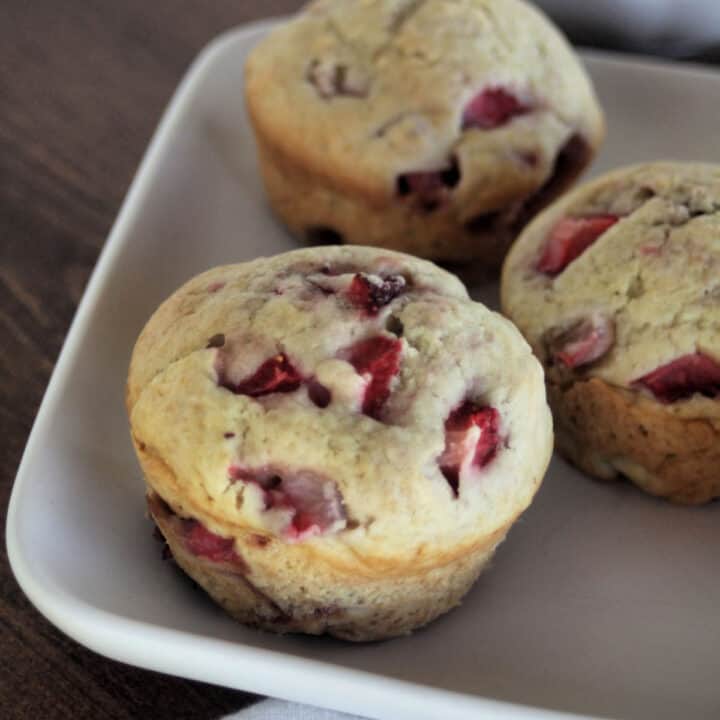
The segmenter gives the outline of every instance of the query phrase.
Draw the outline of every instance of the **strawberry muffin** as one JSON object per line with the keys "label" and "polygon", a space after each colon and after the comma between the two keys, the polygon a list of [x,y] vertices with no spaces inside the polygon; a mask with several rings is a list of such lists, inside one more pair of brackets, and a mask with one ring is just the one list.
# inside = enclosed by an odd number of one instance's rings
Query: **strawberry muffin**
{"label": "strawberry muffin", "polygon": [[473,261],[497,269],[511,241],[535,213],[566,189],[590,162],[605,133],[602,114],[587,75],[563,36],[534,6],[520,0],[314,0],[298,17],[271,32],[252,52],[246,66],[246,100],[258,144],[262,176],[272,207],[295,235],[317,242],[371,245],[402,250],[425,258],[453,262]]}
{"label": "strawberry muffin", "polygon": [[136,344],[129,373],[127,399],[134,444],[145,476],[150,511],[178,564],[233,616],[245,623],[278,632],[328,633],[351,640],[370,640],[408,633],[458,604],[538,488],[551,455],[552,435],[541,367],[516,329],[507,320],[470,300],[460,281],[429,263],[389,251],[340,247],[309,249],[210,270],[182,286],[153,315]]}
{"label": "strawberry muffin", "polygon": [[507,258],[503,273],[502,298],[504,311],[519,327],[546,368],[549,399],[555,416],[557,444],[561,452],[582,470],[603,480],[622,475],[649,493],[680,503],[699,504],[720,496],[720,165],[656,163],[619,170],[578,189],[541,215],[522,235]]}

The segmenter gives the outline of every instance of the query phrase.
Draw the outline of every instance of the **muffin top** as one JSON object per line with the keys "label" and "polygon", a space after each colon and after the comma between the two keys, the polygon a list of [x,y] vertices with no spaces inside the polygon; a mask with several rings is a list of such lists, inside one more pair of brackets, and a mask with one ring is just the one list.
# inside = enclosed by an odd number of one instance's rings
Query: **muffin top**
{"label": "muffin top", "polygon": [[254,123],[268,146],[314,173],[381,203],[395,196],[420,195],[423,203],[451,190],[454,202],[464,205],[467,219],[529,195],[550,178],[558,163],[558,153],[570,143],[572,152],[582,155],[599,144],[604,131],[602,116],[587,76],[562,35],[538,10],[521,0],[316,0],[292,21],[272,31],[250,55],[246,69],[246,88],[249,110]]}
{"label": "muffin top", "polygon": [[449,560],[505,528],[529,504],[549,460],[552,439],[541,369],[522,337],[508,321],[469,299],[459,280],[431,264],[400,254],[359,247],[306,249],[242,264],[215,268],[187,282],[158,309],[141,334],[132,357],[126,396],[133,435],[149,484],[178,514],[196,518],[213,532],[225,536],[244,530],[261,532],[332,555],[337,562],[390,564],[397,559],[423,566]]}
{"label": "muffin top", "polygon": [[636,390],[667,404],[670,411],[687,416],[720,412],[716,398],[720,393],[720,165],[657,163],[631,167],[614,172],[574,191],[537,218],[522,235],[507,258],[503,273],[503,308],[529,340],[536,354],[550,367],[584,377],[598,377],[615,386]]}

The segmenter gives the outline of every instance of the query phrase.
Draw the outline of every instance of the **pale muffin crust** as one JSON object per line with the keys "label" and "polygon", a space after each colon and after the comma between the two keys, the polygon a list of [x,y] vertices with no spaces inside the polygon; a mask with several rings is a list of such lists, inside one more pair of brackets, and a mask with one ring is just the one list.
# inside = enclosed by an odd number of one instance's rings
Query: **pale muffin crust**
{"label": "pale muffin crust", "polygon": [[[702,503],[720,495],[720,405],[711,371],[705,370],[707,388],[671,397],[657,396],[648,381],[659,368],[677,367],[689,358],[700,358],[708,368],[720,362],[720,167],[700,164],[657,163],[620,169],[580,188],[547,210],[528,227],[509,254],[503,272],[502,309],[518,326],[546,367],[549,396],[556,420],[557,444],[562,452],[585,471],[599,478],[626,476],[648,492],[682,503]],[[560,272],[541,272],[550,238],[567,218],[609,218],[613,224]],[[584,322],[595,329],[600,355],[573,368],[558,360],[564,338],[575,335]]]}
{"label": "pale muffin crust", "polygon": [[[588,78],[565,39],[540,12],[522,0],[316,0],[291,22],[273,31],[250,55],[246,69],[246,97],[259,148],[261,169],[272,207],[297,236],[395,248],[430,258],[451,261],[478,260],[496,268],[514,235],[533,214],[567,187],[590,161],[604,134],[603,118]],[[509,93],[524,109],[493,127],[468,126],[464,113],[479,92],[499,90]],[[439,196],[428,203],[403,185],[408,174],[443,172]]]}
{"label": "pale muffin crust", "polygon": [[[310,249],[211,270],[189,281],[159,308],[139,338],[131,363],[126,396],[133,439],[148,485],[152,513],[180,565],[237,618],[274,631],[326,632],[350,639],[372,639],[405,633],[456,605],[537,490],[551,455],[552,434],[541,369],[518,332],[507,320],[471,301],[459,280],[427,262],[388,251],[351,247]],[[497,449],[484,467],[463,461],[455,488],[439,464],[446,450],[446,420],[466,401],[496,409],[499,422]],[[381,406],[366,405],[368,381],[349,359],[347,349],[378,340],[398,350],[397,368]],[[281,357],[303,378],[286,390],[251,397],[239,390],[266,360]],[[268,478],[313,497],[307,512],[321,512],[321,527],[295,526],[286,502],[269,503],[278,491]],[[368,311],[349,302],[350,292],[360,276],[393,288]],[[221,563],[188,551],[187,535],[201,524],[200,543],[230,541],[220,554]],[[230,546],[238,558],[226,564]]]}
{"label": "pale muffin crust", "polygon": [[175,562],[235,619],[250,626],[276,633],[328,634],[348,641],[371,641],[406,635],[457,606],[491,559],[497,545],[504,537],[508,528],[502,528],[483,545],[445,565],[402,575],[374,576],[337,571],[332,567],[315,562],[311,554],[296,551],[294,547],[246,530],[237,530],[234,535],[235,545],[242,558],[242,563],[219,563],[188,552],[177,516],[168,513],[154,495],[149,498],[150,512],[167,543]]}

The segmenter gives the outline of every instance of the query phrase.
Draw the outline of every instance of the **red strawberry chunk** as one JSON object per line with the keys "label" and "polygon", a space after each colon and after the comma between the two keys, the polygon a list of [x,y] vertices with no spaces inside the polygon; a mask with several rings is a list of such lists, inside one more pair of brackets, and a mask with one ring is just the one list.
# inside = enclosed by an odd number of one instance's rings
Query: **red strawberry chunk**
{"label": "red strawberry chunk", "polygon": [[276,499],[282,506],[291,507],[294,511],[291,523],[285,534],[292,539],[300,539],[325,532],[337,522],[346,518],[341,497],[334,483],[309,472],[301,472],[284,475],[279,489],[274,491],[273,494],[281,493],[281,497]]}
{"label": "red strawberry chunk", "polygon": [[459,491],[460,474],[469,461],[470,466],[481,468],[491,462],[496,455],[500,443],[499,426],[499,414],[496,408],[479,406],[471,402],[466,401],[450,413],[445,423],[445,434],[446,442],[444,451],[439,460],[440,468],[457,498]]}
{"label": "red strawberry chunk", "polygon": [[445,186],[441,177],[441,171],[428,171],[426,172],[414,172],[401,175],[402,183],[401,194],[413,194],[430,197],[443,192]]}
{"label": "red strawberry chunk", "polygon": [[398,374],[400,366],[400,358],[402,350],[402,341],[398,339],[384,336],[376,336],[356,343],[345,351],[343,355],[359,374],[367,377],[368,381],[363,399],[362,412],[373,418],[378,419],[384,404],[390,395],[390,384],[393,377]]}
{"label": "red strawberry chunk", "polygon": [[206,558],[215,562],[242,562],[234,549],[234,540],[230,538],[224,538],[210,531],[197,520],[184,520],[183,524],[184,532],[184,541],[187,549],[194,555]]}
{"label": "red strawberry chunk", "polygon": [[406,282],[404,277],[400,275],[392,275],[383,279],[379,282],[361,273],[356,273],[347,291],[347,295],[352,304],[363,309],[368,315],[373,316],[377,314],[381,308],[387,305],[405,290]]}
{"label": "red strawberry chunk", "polygon": [[302,382],[302,377],[289,361],[284,354],[278,354],[264,362],[253,375],[235,384],[226,378],[222,372],[219,373],[219,384],[237,394],[247,395],[255,398],[278,392],[291,392],[297,390]]}
{"label": "red strawberry chunk", "polygon": [[257,485],[263,492],[266,510],[285,510],[290,512],[290,520],[284,531],[285,538],[292,540],[300,540],[324,533],[330,530],[346,517],[341,495],[334,482],[311,471],[297,471],[289,472],[270,469],[252,470],[231,466],[229,473],[231,478]]}
{"label": "red strawberry chunk", "polygon": [[577,323],[559,337],[556,344],[558,349],[555,353],[555,357],[570,369],[592,363],[606,354],[614,344],[614,326],[607,318],[601,315],[596,315],[591,318],[582,320]]}
{"label": "red strawberry chunk", "polygon": [[720,397],[720,364],[708,356],[701,353],[695,353],[681,357],[662,366],[637,380],[633,384],[642,386],[649,390],[661,403],[669,403],[688,398],[695,394],[699,394],[712,398]]}
{"label": "red strawberry chunk", "polygon": [[551,231],[542,256],[537,266],[538,271],[551,275],[556,275],[563,271],[571,262],[577,258],[601,236],[621,218],[615,215],[596,215],[584,217],[567,217],[560,220]]}
{"label": "red strawberry chunk", "polygon": [[400,196],[413,196],[422,208],[429,211],[435,209],[444,203],[448,197],[449,191],[457,185],[460,180],[460,172],[457,162],[453,161],[449,167],[437,170],[405,173],[399,176],[397,180],[397,191]]}
{"label": "red strawberry chunk", "polygon": [[472,98],[465,108],[462,119],[462,129],[477,128],[486,130],[496,128],[506,124],[516,116],[530,112],[531,108],[522,104],[518,98],[506,90],[500,87],[491,87],[482,91]]}

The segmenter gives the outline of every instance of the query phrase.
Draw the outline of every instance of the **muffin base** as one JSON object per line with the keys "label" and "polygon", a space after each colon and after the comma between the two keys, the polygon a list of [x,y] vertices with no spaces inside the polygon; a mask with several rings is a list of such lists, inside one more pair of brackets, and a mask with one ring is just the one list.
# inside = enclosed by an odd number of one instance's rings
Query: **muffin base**
{"label": "muffin base", "polygon": [[695,505],[705,503],[720,496],[720,416],[713,418],[682,418],[672,413],[668,407],[638,393],[615,387],[597,378],[593,378],[564,387],[548,382],[548,396],[556,424],[556,445],[561,454],[586,473],[603,480],[624,476],[646,492],[680,504]]}
{"label": "muffin base", "polygon": [[458,263],[473,262],[495,272],[499,268],[511,244],[525,225],[541,210],[568,189],[589,164],[595,151],[581,136],[573,136],[558,156],[555,169],[547,183],[524,200],[510,199],[506,208],[463,222],[458,216],[459,208],[449,202],[430,211],[424,211],[402,197],[368,198],[342,186],[337,179],[324,178],[307,171],[282,152],[264,140],[258,130],[257,134],[261,175],[272,209],[294,235],[312,245],[345,243],[386,248],[441,262]]}
{"label": "muffin base", "polygon": [[457,606],[478,577],[507,533],[509,526],[498,531],[482,545],[444,565],[434,567],[426,572],[369,579],[331,569],[317,575],[300,571],[293,582],[281,568],[271,569],[263,560],[273,540],[249,531],[235,532],[236,561],[218,562],[189,552],[184,542],[181,518],[172,511],[166,503],[150,490],[148,505],[152,517],[163,536],[177,565],[197,583],[229,614],[242,623],[276,633],[328,634],[348,641],[375,641],[408,634]]}

